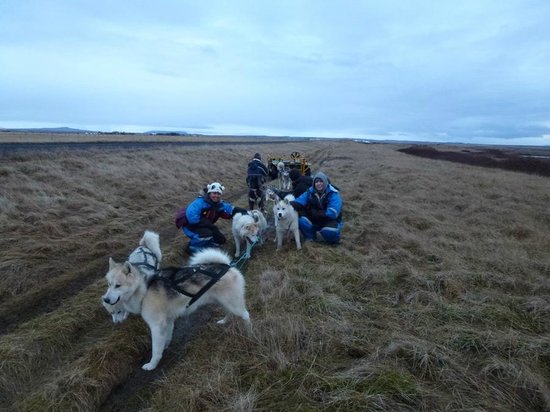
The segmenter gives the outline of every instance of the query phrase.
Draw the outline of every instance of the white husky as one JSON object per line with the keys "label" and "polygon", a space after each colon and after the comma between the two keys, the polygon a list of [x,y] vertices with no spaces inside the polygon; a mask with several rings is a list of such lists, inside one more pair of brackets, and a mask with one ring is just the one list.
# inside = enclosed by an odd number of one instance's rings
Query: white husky
{"label": "white husky", "polygon": [[[129,256],[127,261],[133,265],[147,280],[160,270],[160,263],[162,256],[158,234],[154,232],[146,230],[138,246]],[[112,304],[102,301],[104,308],[111,314],[113,323],[118,323],[124,321],[128,316],[128,312],[121,301]]]}
{"label": "white husky", "polygon": [[241,253],[241,244],[244,240],[246,243],[246,249],[244,257],[250,259],[252,246],[258,242],[260,238],[259,227],[253,216],[249,213],[247,214],[237,213],[233,216],[232,223],[232,231],[235,243],[235,257],[239,257]]}
{"label": "white husky", "polygon": [[[135,266],[128,262],[116,263],[113,259],[109,258],[109,270],[105,277],[109,286],[102,300],[107,304],[115,305],[121,302],[127,312],[141,315],[150,328],[152,343],[152,355],[150,361],[141,367],[145,370],[152,370],[157,366],[162,357],[163,352],[172,339],[175,319],[206,304],[215,303],[220,304],[226,312],[226,317],[217,323],[224,324],[231,313],[242,318],[249,325],[250,317],[245,305],[245,282],[241,273],[237,268],[229,266],[231,258],[225,253],[216,249],[203,249],[191,258],[189,267],[164,269],[160,274],[147,279]],[[211,280],[220,278],[211,286]]]}
{"label": "white husky", "polygon": [[293,233],[297,249],[297,251],[301,249],[299,226],[299,215],[289,202],[295,199],[293,195],[287,195],[284,199],[279,201],[273,208],[275,219],[276,238],[277,244],[277,250],[281,250],[284,236],[288,237]]}
{"label": "white husky", "polygon": [[259,244],[262,245],[263,243],[263,238],[268,228],[268,224],[266,219],[263,213],[259,210],[254,210],[247,212],[251,215],[258,226],[260,239],[259,237]]}

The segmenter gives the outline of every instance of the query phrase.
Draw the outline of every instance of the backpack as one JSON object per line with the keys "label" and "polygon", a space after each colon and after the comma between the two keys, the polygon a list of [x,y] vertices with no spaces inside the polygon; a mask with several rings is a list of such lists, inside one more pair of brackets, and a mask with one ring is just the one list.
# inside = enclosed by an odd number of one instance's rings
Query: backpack
{"label": "backpack", "polygon": [[188,223],[186,216],[186,208],[184,207],[178,210],[176,214],[175,220],[175,224],[178,229],[185,227]]}

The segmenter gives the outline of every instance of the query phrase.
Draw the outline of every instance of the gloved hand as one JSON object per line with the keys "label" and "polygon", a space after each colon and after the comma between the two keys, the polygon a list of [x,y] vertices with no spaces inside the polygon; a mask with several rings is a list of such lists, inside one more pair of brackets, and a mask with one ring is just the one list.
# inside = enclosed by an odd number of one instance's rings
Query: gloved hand
{"label": "gloved hand", "polygon": [[234,207],[232,213],[232,218],[236,213],[240,213],[247,216],[248,212],[246,209],[238,207]]}
{"label": "gloved hand", "polygon": [[324,211],[323,210],[313,209],[309,212],[311,218],[314,220],[321,220],[326,218],[326,215]]}
{"label": "gloved hand", "polygon": [[299,203],[295,201],[290,201],[289,204],[297,211],[302,211],[304,208],[304,206]]}

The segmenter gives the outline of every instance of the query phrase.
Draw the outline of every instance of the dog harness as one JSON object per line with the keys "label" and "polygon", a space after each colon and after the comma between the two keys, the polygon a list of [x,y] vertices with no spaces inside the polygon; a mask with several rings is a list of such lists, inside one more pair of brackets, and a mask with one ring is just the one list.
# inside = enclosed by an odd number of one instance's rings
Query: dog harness
{"label": "dog harness", "polygon": [[[191,306],[228,272],[231,266],[224,264],[210,264],[206,265],[202,265],[181,267],[170,267],[160,270],[159,274],[152,276],[148,283],[148,288],[154,280],[159,280],[163,282],[169,287],[182,294],[191,298],[191,301],[187,304],[187,308]],[[180,285],[187,281],[192,280],[192,277],[197,274],[202,274],[211,278],[197,293],[191,293],[183,289]]]}
{"label": "dog harness", "polygon": [[[138,267],[145,267],[151,269],[155,271],[158,271],[159,267],[159,263],[157,258],[156,255],[149,251],[139,246],[138,250],[143,256],[143,260],[142,262],[132,263],[133,266]],[[151,265],[148,261],[148,256],[151,256],[154,262],[154,265]]]}

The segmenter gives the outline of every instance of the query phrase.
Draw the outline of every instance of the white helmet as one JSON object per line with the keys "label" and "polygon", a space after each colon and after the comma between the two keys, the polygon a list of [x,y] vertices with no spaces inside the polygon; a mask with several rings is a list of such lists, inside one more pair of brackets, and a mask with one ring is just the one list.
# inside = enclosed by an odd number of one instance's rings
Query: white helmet
{"label": "white helmet", "polygon": [[207,193],[211,193],[213,192],[223,194],[223,192],[225,188],[221,184],[217,182],[214,182],[208,185],[207,186]]}

